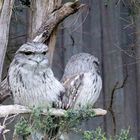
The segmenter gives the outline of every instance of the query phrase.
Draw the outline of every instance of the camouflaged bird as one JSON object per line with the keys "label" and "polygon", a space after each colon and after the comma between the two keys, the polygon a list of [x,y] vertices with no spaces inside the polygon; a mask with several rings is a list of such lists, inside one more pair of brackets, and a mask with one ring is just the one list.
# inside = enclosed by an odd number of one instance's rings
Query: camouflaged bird
{"label": "camouflaged bird", "polygon": [[61,100],[61,95],[65,90],[61,83],[55,78],[53,73],[50,67],[48,57],[48,48],[45,44],[34,42],[30,43],[23,44],[19,49],[18,49],[12,62],[10,65],[7,78],[5,79],[1,85],[1,89],[6,89],[7,91],[12,93],[15,105],[16,104],[22,105],[26,106],[31,107],[37,106],[35,107],[43,107],[48,108],[46,107],[51,107],[55,104],[56,105],[58,105]]}
{"label": "camouflaged bird", "polygon": [[63,77],[61,81],[66,90],[66,93],[64,94],[63,101],[63,108],[67,108],[65,109],[72,108],[77,109],[82,107],[93,106],[94,104],[97,100],[100,94],[102,87],[102,80],[100,75],[99,66],[99,62],[97,58],[87,53],[80,53],[71,57],[66,66]]}

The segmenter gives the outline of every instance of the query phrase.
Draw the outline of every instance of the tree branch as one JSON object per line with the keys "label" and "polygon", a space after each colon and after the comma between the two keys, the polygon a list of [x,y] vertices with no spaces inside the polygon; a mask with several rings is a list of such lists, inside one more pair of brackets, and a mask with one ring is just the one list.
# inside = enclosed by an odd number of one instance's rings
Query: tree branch
{"label": "tree branch", "polygon": [[[32,110],[27,107],[18,105],[1,105],[0,108],[0,118],[1,118],[5,117],[9,115],[22,114],[27,114],[32,112]],[[58,109],[49,109],[49,112],[51,115],[60,116],[58,117],[65,116],[66,110]],[[102,116],[107,114],[107,111],[99,108],[95,109],[93,109],[93,112],[95,112],[95,116]],[[42,114],[46,114],[48,111],[47,109],[44,109]]]}
{"label": "tree branch", "polygon": [[[6,128],[6,120],[10,120],[8,119],[14,118],[19,114],[29,114],[33,112],[32,110],[27,107],[18,105],[1,105],[0,108],[0,118],[4,118],[4,120],[2,124],[1,126],[0,124],[0,139],[6,136],[4,135],[11,130],[7,129]],[[59,117],[63,117],[67,116],[66,113],[67,111],[66,110],[58,109],[43,109],[41,113],[41,114],[45,116],[45,114],[46,116],[48,112],[49,114],[50,115]],[[100,116],[106,115],[107,111],[99,108],[95,109],[90,109],[86,111],[90,111],[91,114],[93,112],[95,115],[95,117]],[[18,140],[19,138],[17,137],[19,137],[15,132],[13,139],[14,140]],[[31,140],[30,136],[29,139],[30,140]],[[12,119],[13,122],[14,119]]]}
{"label": "tree branch", "polygon": [[85,5],[83,4],[79,4],[81,3],[77,0],[74,2],[69,2],[60,7],[58,10],[56,10],[49,15],[49,17],[47,17],[47,20],[43,22],[43,23],[37,32],[34,36],[34,37],[33,41],[36,42],[43,42],[48,41],[49,38],[52,32],[59,23],[61,22],[67,17],[75,13]]}

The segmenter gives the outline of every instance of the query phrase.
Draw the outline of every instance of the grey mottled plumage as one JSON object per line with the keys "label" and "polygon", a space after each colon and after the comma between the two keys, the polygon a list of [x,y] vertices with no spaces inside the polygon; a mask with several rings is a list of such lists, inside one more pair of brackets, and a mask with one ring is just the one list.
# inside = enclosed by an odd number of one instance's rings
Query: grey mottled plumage
{"label": "grey mottled plumage", "polygon": [[27,43],[23,45],[22,45],[16,53],[14,58],[10,66],[8,74],[8,83],[11,91],[13,95],[15,105],[16,104],[18,104],[31,107],[35,106],[52,107],[53,103],[57,104],[58,102],[59,104],[60,97],[62,92],[64,92],[64,88],[59,81],[55,78],[51,69],[49,65],[48,58],[48,48],[45,44],[39,43]]}
{"label": "grey mottled plumage", "polygon": [[87,53],[80,53],[71,57],[66,66],[62,80],[62,82],[64,86],[66,89],[66,93],[63,99],[63,106],[65,106],[65,108],[76,108],[76,109],[80,107],[93,106],[94,104],[97,100],[99,96],[102,86],[102,82],[101,77],[99,74],[99,63],[97,58]]}

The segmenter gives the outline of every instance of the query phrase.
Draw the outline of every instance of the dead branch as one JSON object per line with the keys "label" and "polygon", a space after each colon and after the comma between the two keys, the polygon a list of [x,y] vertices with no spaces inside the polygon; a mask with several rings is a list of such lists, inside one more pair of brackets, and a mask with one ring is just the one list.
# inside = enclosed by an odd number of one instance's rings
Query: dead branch
{"label": "dead branch", "polygon": [[37,32],[34,36],[34,37],[33,41],[36,42],[47,42],[47,43],[49,47],[49,58],[50,66],[52,66],[54,50],[55,50],[56,38],[57,28],[60,22],[61,22],[67,17],[75,13],[85,5],[81,4],[80,4],[79,0],[74,1],[76,2],[69,2],[61,6],[58,7],[60,8],[55,9],[51,14],[47,16],[45,21],[43,22],[41,26]]}
{"label": "dead branch", "polygon": [[52,32],[55,28],[56,27],[57,27],[60,22],[61,22],[67,17],[75,13],[84,6],[84,4],[80,4],[79,0],[74,1],[76,2],[69,2],[60,7],[59,9],[54,11],[53,13],[48,16],[50,17],[47,17],[47,21],[43,22],[43,23],[37,32],[34,36],[34,37],[33,41],[36,42],[43,42],[48,41],[49,38]]}
{"label": "dead branch", "polygon": [[[3,121],[3,122],[0,126],[0,140],[4,140],[2,139],[6,140],[5,135],[6,134],[11,131],[5,127],[12,122],[14,120],[15,116],[16,115],[13,116],[6,116]],[[6,122],[9,121],[8,123]]]}
{"label": "dead branch", "polygon": [[[32,110],[27,107],[18,105],[1,105],[0,108],[0,118],[1,118],[5,117],[9,115],[22,114],[27,114],[32,112]],[[58,109],[49,109],[49,111],[50,114],[53,115],[61,117],[61,116],[65,116],[66,110]],[[95,112],[95,116],[102,116],[107,114],[107,111],[99,108],[95,109],[93,109],[93,112]],[[46,114],[48,111],[47,109],[44,109],[43,112],[43,114]]]}

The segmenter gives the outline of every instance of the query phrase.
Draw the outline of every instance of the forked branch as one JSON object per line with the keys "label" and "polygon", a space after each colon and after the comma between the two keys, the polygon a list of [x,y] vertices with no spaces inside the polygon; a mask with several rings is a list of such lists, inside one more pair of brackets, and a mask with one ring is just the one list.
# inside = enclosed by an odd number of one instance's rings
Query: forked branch
{"label": "forked branch", "polygon": [[70,2],[66,3],[60,7],[51,14],[48,16],[46,21],[44,21],[42,25],[34,36],[34,37],[33,41],[38,42],[43,42],[48,41],[49,38],[52,32],[55,28],[56,27],[57,27],[60,22],[61,22],[66,18],[71,15],[75,13],[84,6],[84,4],[80,4],[79,0],[74,1],[76,2]]}

